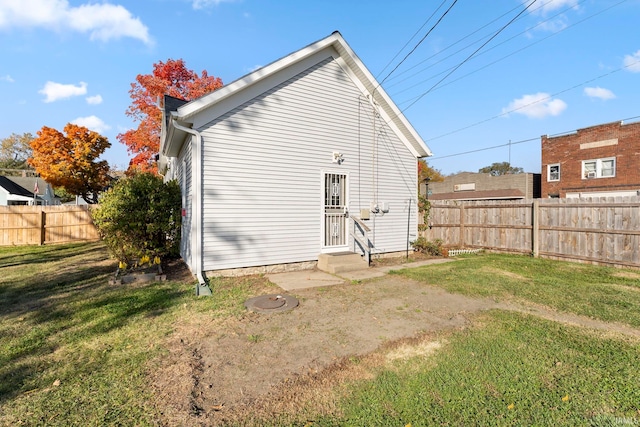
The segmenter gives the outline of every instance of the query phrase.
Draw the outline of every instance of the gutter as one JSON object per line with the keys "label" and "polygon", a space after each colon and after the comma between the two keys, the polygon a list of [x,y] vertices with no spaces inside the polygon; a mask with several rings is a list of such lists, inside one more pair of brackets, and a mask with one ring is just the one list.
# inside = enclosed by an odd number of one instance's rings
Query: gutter
{"label": "gutter", "polygon": [[192,238],[191,243],[192,269],[197,277],[196,296],[208,296],[213,294],[207,283],[202,270],[202,199],[201,195],[202,191],[202,136],[198,131],[183,126],[178,123],[176,118],[172,116],[172,123],[175,128],[194,136],[195,143],[192,143],[192,189],[195,188],[197,192],[192,192],[193,196],[192,203],[192,217],[191,234]]}

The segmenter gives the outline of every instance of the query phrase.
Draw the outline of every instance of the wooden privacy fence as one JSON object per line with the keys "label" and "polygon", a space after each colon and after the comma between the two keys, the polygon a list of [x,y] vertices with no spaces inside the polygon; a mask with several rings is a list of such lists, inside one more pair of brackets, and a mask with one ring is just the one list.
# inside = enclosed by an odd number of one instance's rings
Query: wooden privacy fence
{"label": "wooden privacy fence", "polygon": [[64,206],[0,206],[0,246],[15,245],[38,245],[54,243],[94,241],[99,239],[99,235],[91,219],[88,206]]}
{"label": "wooden privacy fence", "polygon": [[465,248],[481,248],[490,250],[527,253],[544,257],[640,268],[640,197],[610,198],[593,199],[539,199],[515,201],[432,201],[428,227],[421,233],[428,240],[442,239],[444,245]]}

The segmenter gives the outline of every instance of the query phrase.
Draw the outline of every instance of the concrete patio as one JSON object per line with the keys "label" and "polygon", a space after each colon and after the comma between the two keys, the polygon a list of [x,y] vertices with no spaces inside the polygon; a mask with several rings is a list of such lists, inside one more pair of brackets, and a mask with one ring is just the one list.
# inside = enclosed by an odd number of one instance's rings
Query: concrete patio
{"label": "concrete patio", "polygon": [[455,259],[447,258],[437,258],[428,260],[375,267],[370,267],[365,269],[331,274],[316,269],[291,272],[268,274],[266,276],[270,281],[276,284],[284,290],[289,291],[318,287],[339,285],[354,280],[364,280],[383,276],[392,270],[398,270],[406,268],[413,268],[426,265],[443,263],[456,261]]}

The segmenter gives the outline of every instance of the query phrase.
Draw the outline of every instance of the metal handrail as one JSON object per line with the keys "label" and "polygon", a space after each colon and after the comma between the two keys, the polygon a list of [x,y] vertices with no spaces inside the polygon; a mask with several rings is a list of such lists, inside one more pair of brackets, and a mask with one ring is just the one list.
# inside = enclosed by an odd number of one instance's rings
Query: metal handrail
{"label": "metal handrail", "polygon": [[356,244],[360,249],[364,255],[368,265],[372,264],[371,263],[371,251],[373,246],[367,234],[371,231],[369,228],[361,219],[354,217],[350,217],[353,221],[354,226],[353,231],[349,233],[354,239],[354,253],[356,250]]}

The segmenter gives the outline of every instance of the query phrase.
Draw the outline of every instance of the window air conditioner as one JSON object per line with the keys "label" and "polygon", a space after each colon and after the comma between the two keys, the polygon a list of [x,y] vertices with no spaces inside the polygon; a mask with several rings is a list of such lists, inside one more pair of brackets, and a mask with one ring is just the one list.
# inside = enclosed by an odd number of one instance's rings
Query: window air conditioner
{"label": "window air conditioner", "polygon": [[595,171],[591,171],[587,173],[587,178],[596,178],[596,173]]}

